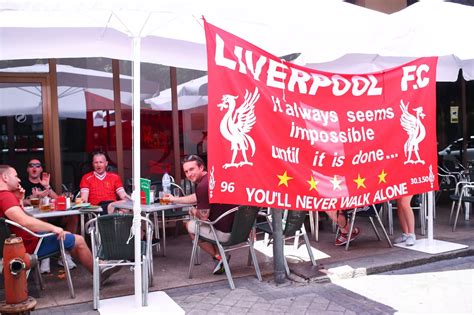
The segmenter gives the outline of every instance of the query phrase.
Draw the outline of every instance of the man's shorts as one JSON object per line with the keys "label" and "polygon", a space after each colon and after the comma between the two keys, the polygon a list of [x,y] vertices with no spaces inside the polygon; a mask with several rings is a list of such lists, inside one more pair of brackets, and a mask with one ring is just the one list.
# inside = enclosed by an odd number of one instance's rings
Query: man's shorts
{"label": "man's shorts", "polygon": [[[40,258],[51,254],[60,250],[60,245],[56,235],[52,235],[44,238],[43,239],[39,249],[36,255]],[[66,233],[65,236],[64,245],[66,250],[70,250],[74,248],[75,242],[75,238],[74,234]]]}
{"label": "man's shorts", "polygon": [[[200,226],[199,235],[204,237],[210,239],[214,240],[215,239],[211,229],[209,225],[204,224],[200,224]],[[220,242],[226,242],[228,241],[230,237],[230,233],[226,233],[221,231],[217,229],[215,229],[216,234],[219,241]],[[188,226],[188,232],[195,235],[196,221],[191,219],[188,223],[187,228]]]}

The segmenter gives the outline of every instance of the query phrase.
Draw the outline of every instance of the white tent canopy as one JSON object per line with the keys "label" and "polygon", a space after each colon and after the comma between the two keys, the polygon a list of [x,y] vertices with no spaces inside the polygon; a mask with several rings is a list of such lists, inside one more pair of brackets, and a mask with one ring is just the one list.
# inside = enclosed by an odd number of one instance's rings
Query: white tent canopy
{"label": "white tent canopy", "polygon": [[398,12],[386,16],[381,25],[376,26],[373,40],[378,44],[368,48],[373,50],[360,53],[354,51],[330,62],[320,62],[317,55],[305,54],[305,59],[309,67],[336,72],[350,73],[378,71],[400,65],[418,57],[433,56],[439,56],[437,71],[437,81],[457,81],[459,70],[463,70],[464,79],[469,80],[474,79],[474,43],[471,39],[471,33],[474,28],[474,7],[441,1],[420,1]]}
{"label": "white tent canopy", "polygon": [[[113,74],[109,72],[94,70],[59,64],[56,67],[58,84],[62,85],[62,86],[99,88],[112,90],[113,86]],[[33,64],[35,65],[16,67],[0,68],[0,72],[9,73],[49,73],[49,65],[45,64]],[[142,96],[145,97],[158,92],[158,84],[155,82],[141,80]],[[120,86],[122,91],[131,92],[131,89],[133,77],[121,74],[120,77]]]}
{"label": "white tent canopy", "polygon": [[[201,17],[206,17],[208,21],[234,34],[243,38],[276,55],[285,55],[296,52],[316,52],[318,62],[332,60],[350,52],[368,49],[374,26],[380,24],[384,14],[340,1],[322,1],[300,0],[298,6],[288,6],[286,1],[276,0],[269,4],[265,2],[246,0],[235,2],[203,0],[199,1],[104,1],[42,1],[38,4],[31,1],[4,1],[0,2],[0,37],[1,42],[0,59],[24,59],[33,58],[102,56],[119,59],[132,60],[128,36],[143,38],[141,45],[141,61],[157,63],[191,69],[207,70],[205,39]],[[28,49],[34,45],[35,50]],[[61,45],[56,44],[60,39]],[[13,46],[7,44],[15,42]]]}
{"label": "white tent canopy", "polygon": [[[57,65],[58,91],[59,113],[61,118],[68,118],[85,119],[87,109],[85,91],[104,98],[113,104],[113,94],[112,73],[75,67],[67,65]],[[41,89],[37,84],[31,83],[17,83],[8,85],[4,84],[0,84],[0,95],[1,115],[15,115],[19,113],[42,114],[42,106]],[[29,66],[5,68],[0,69],[0,72],[9,73],[47,73],[49,70],[49,66],[44,64],[36,64]],[[120,75],[121,81],[121,90],[120,95],[121,103],[125,105],[132,106],[131,82],[133,78],[130,76]],[[146,81],[141,82],[142,91],[147,91],[147,93],[142,93],[140,97],[144,99],[155,93],[158,87],[157,83]]]}
{"label": "white tent canopy", "polygon": [[339,1],[317,1],[303,0],[293,7],[281,0],[272,1],[271,5],[264,2],[245,0],[237,2],[217,2],[209,0],[193,1],[186,0],[176,1],[98,1],[92,0],[68,2],[55,0],[45,1],[0,0],[0,59],[18,59],[64,57],[95,57],[100,56],[126,60],[132,59],[129,36],[141,36],[141,61],[193,69],[206,70],[205,40],[201,17],[205,16],[209,22],[247,40],[276,55],[300,52],[310,66],[332,71],[351,73],[357,71],[365,72],[382,70],[421,56],[440,56],[438,81],[452,81],[456,79],[459,69],[463,68],[465,80],[473,78],[474,43],[469,40],[474,20],[474,7],[439,1],[422,1],[389,15]]}
{"label": "white tent canopy", "polygon": [[[0,83],[0,103],[2,107],[0,112],[2,116],[12,116],[20,114],[41,115],[43,112],[41,93],[39,86],[31,85],[32,84],[13,87],[2,87]],[[113,105],[113,91],[105,89],[83,88],[58,86],[58,98],[59,118],[65,118],[86,119],[87,107],[87,103],[85,93],[90,93],[94,96],[98,96],[102,97],[108,102]],[[122,105],[128,106],[132,107],[132,95],[128,92],[121,92]]]}
{"label": "white tent canopy", "polygon": [[[178,110],[184,110],[200,106],[208,105],[207,85],[208,75],[195,79],[177,86],[177,94],[178,98],[177,102],[178,106]],[[171,96],[171,89],[166,89],[168,90],[161,91],[159,96],[154,97],[145,100],[145,103],[150,104],[153,110],[168,111],[172,111]]]}

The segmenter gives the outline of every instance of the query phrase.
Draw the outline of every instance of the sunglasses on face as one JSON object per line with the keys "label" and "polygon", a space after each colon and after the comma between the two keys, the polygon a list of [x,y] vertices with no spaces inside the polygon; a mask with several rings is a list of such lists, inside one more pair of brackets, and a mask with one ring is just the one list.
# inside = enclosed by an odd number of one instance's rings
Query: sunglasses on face
{"label": "sunglasses on face", "polygon": [[32,168],[34,167],[38,168],[42,167],[41,163],[30,163],[29,162],[28,167]]}

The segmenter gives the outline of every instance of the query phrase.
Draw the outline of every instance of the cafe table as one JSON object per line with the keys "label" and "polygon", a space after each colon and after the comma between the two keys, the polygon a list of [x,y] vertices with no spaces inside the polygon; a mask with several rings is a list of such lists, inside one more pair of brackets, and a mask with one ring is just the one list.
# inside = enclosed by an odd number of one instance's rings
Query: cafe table
{"label": "cafe table", "polygon": [[84,221],[84,214],[92,214],[93,216],[97,216],[97,213],[101,213],[102,209],[100,206],[87,206],[85,207],[74,207],[64,210],[42,211],[35,207],[25,207],[25,212],[34,217],[38,219],[45,219],[57,217],[61,217],[75,215],[80,215],[81,219],[81,234],[84,238],[85,234],[84,227],[85,226]]}
{"label": "cafe table", "polygon": [[[145,214],[146,218],[149,218],[150,214],[154,213],[161,212],[162,218],[162,252],[163,256],[166,256],[166,233],[165,210],[180,209],[192,206],[188,204],[171,204],[163,205],[158,203],[154,203],[149,205],[140,204],[141,211]],[[125,200],[119,203],[114,203],[115,209],[122,209],[133,210],[133,204],[131,200]],[[159,233],[159,229],[157,232]],[[157,229],[157,227],[154,228]]]}

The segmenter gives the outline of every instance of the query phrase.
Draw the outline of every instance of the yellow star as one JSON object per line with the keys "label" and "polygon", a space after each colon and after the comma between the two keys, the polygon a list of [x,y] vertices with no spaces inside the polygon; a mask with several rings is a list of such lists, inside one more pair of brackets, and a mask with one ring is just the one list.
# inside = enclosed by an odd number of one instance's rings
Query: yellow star
{"label": "yellow star", "polygon": [[342,180],[339,180],[337,177],[337,175],[334,175],[334,178],[331,180],[330,181],[333,185],[333,190],[340,189],[338,190],[342,190],[341,186],[340,188],[340,182],[341,184]]}
{"label": "yellow star", "polygon": [[357,185],[357,189],[359,189],[361,187],[366,188],[365,183],[364,185],[365,178],[361,178],[360,175],[361,174],[358,174],[358,178],[353,180]]}
{"label": "yellow star", "polygon": [[379,179],[379,183],[378,181],[379,184],[383,182],[386,183],[387,183],[385,178],[387,175],[388,174],[383,171],[385,170],[382,170],[381,174],[378,175]]}
{"label": "yellow star", "polygon": [[288,186],[288,181],[294,178],[288,176],[286,170],[283,175],[277,175],[280,180],[278,184],[278,186],[282,185],[283,183],[287,188]]}
{"label": "yellow star", "polygon": [[317,191],[317,185],[319,182],[314,180],[313,176],[310,177],[312,178],[308,181],[307,182],[310,186],[309,191],[313,190],[313,189]]}

